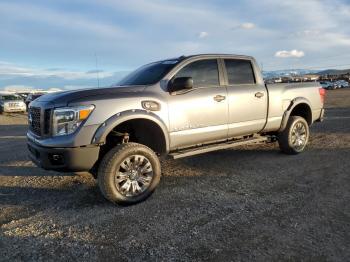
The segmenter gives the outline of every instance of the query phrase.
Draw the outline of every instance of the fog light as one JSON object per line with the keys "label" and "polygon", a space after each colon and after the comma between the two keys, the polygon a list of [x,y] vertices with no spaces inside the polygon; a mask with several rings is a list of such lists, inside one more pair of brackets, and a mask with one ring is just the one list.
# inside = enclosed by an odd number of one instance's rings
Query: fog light
{"label": "fog light", "polygon": [[63,155],[59,154],[50,154],[49,157],[49,159],[52,165],[63,165],[64,162]]}
{"label": "fog light", "polygon": [[142,101],[142,103],[141,103],[143,108],[150,111],[159,111],[160,109],[160,104],[154,101]]}

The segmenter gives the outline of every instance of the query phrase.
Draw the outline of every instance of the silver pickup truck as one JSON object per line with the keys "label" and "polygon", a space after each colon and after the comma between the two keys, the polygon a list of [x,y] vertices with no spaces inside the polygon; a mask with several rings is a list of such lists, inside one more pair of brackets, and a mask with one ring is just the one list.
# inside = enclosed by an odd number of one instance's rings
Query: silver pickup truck
{"label": "silver pickup truck", "polygon": [[278,141],[281,151],[288,154],[297,154],[303,151],[309,140],[309,126],[316,121],[321,121],[324,113],[323,105],[325,92],[318,83],[266,85],[254,58],[246,56],[212,54],[187,56],[150,63],[129,74],[114,87],[71,91],[44,95],[31,103],[29,110],[29,130],[27,134],[30,157],[38,166],[48,170],[69,171],[88,171],[94,175],[104,196],[113,203],[128,204],[139,202],[149,197],[160,181],[161,173],[160,156],[167,156],[175,159],[227,148],[248,144],[273,142]]}

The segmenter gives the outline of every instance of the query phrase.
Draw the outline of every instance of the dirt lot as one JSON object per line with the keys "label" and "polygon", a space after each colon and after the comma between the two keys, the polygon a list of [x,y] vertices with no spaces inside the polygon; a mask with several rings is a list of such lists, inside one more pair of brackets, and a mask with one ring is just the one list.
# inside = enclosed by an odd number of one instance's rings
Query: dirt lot
{"label": "dirt lot", "polygon": [[25,143],[26,119],[23,115],[0,116],[0,261],[62,261],[73,260],[156,261],[196,261],[209,260],[224,261],[235,260],[278,261],[282,260],[331,261],[347,261],[350,256],[350,89],[329,91],[327,99],[327,117],[325,121],[312,127],[312,141],[306,152],[296,156],[287,156],[280,153],[276,145],[255,146],[217,152],[175,161],[165,161],[163,168],[163,177],[159,187],[150,199],[140,204],[128,207],[115,206],[103,199],[93,178],[87,174],[59,176],[54,172],[48,172],[37,168],[28,160]]}

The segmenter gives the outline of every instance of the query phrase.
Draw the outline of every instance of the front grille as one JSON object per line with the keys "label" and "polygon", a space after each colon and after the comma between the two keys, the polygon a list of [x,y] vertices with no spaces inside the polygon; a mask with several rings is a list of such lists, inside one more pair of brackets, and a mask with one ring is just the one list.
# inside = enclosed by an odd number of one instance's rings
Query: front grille
{"label": "front grille", "polygon": [[8,103],[9,107],[15,108],[13,107],[19,107],[19,103],[11,102],[13,103],[9,102],[11,103]]}
{"label": "front grille", "polygon": [[35,107],[30,107],[29,110],[29,127],[32,132],[36,135],[40,136],[42,135],[41,128],[41,108]]}
{"label": "front grille", "polygon": [[50,133],[50,129],[51,117],[51,109],[45,109],[44,114],[44,134],[47,135]]}
{"label": "front grille", "polygon": [[[51,130],[50,131],[51,125],[50,126],[51,121],[51,115],[52,109],[47,109],[43,110],[39,107],[30,107],[29,110],[29,127],[30,129],[35,135],[40,136],[47,136],[49,135]],[[43,116],[42,114],[43,111]]]}

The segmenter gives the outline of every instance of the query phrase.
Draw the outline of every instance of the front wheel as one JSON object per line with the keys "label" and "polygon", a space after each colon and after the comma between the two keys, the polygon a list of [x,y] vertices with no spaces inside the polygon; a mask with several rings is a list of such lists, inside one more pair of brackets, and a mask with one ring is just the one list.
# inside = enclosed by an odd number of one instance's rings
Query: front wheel
{"label": "front wheel", "polygon": [[286,128],[278,135],[278,141],[281,151],[287,154],[298,154],[304,151],[309,139],[309,128],[308,124],[304,118],[297,116],[291,116],[288,121]]}
{"label": "front wheel", "polygon": [[98,169],[98,183],[101,191],[105,198],[114,203],[123,204],[133,204],[143,201],[151,195],[159,183],[161,175],[161,168],[159,160],[155,153],[149,148],[143,145],[135,143],[125,143],[117,146],[109,151],[104,157]]}

